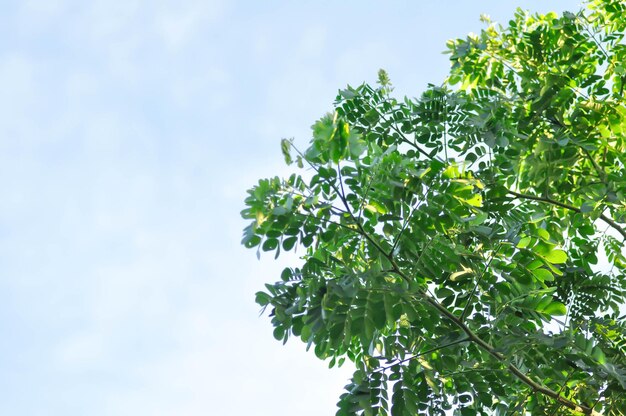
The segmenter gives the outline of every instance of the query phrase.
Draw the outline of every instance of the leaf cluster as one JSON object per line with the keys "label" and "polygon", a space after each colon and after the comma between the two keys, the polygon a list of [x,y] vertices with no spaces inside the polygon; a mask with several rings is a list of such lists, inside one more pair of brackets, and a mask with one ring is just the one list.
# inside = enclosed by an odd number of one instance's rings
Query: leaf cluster
{"label": "leaf cluster", "polygon": [[301,171],[286,178],[263,179],[249,191],[242,217],[249,220],[242,243],[260,253],[304,249],[299,266],[286,268],[278,281],[257,294],[257,303],[268,310],[277,340],[298,337],[332,366],[351,360],[357,369],[339,402],[337,415],[410,415],[421,414],[500,415],[621,414],[626,407],[626,333],[623,312],[626,295],[626,140],[626,105],[624,99],[626,6],[618,0],[596,0],[580,13],[534,14],[518,10],[506,27],[491,23],[479,34],[448,42],[452,70],[444,86],[431,86],[417,99],[395,99],[387,73],[379,72],[379,88],[364,84],[339,91],[332,111],[313,124],[310,147],[300,153],[289,139],[280,143],[287,163],[296,161]]}

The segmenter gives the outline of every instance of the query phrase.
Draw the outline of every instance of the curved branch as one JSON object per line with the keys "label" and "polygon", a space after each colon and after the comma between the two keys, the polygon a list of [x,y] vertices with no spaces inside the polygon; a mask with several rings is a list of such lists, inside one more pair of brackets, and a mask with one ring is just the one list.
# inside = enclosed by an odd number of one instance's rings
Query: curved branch
{"label": "curved branch", "polygon": [[432,156],[414,142],[408,139],[404,133],[398,128],[394,120],[389,121],[382,112],[378,109],[376,105],[370,104],[370,109],[376,112],[378,116],[382,119],[384,123],[388,124],[390,128],[394,130],[400,137],[401,141],[411,146],[428,159],[433,160],[437,160],[443,162],[437,155]]}
{"label": "curved branch", "polygon": [[380,367],[373,372],[377,372],[384,371],[396,365],[404,363],[418,358],[423,356],[446,348],[452,346],[456,345],[461,343],[471,341],[467,338],[463,338],[446,344],[437,346],[427,350],[403,359],[395,361],[390,364],[386,366]]}
{"label": "curved branch", "polygon": [[580,147],[583,152],[587,158],[591,163],[598,174],[603,183],[606,183],[607,179],[607,175],[605,171],[600,167],[591,154],[588,150],[582,147]]}
{"label": "curved branch", "polygon": [[469,309],[472,299],[474,296],[487,271],[499,250],[501,249],[502,243],[500,243],[489,259],[489,260],[485,266],[481,275],[477,280],[472,290],[465,306],[460,316],[460,320],[463,321]]}
{"label": "curved branch", "polygon": [[[487,342],[482,339],[460,319],[428,293],[418,293],[414,295],[434,308],[443,316],[464,332],[468,336],[463,340],[473,342],[480,348],[493,357],[499,362],[505,365],[509,372],[531,388],[551,398],[569,409],[591,416],[602,416],[588,406],[578,404],[562,396],[555,391],[533,380],[514,365],[508,362],[507,358]],[[368,241],[390,262],[393,272],[407,282],[412,282],[411,278],[404,273],[395,260],[392,252],[386,252],[380,244],[366,232],[361,223],[353,214],[347,201],[341,177],[339,186],[329,183],[338,195],[348,214],[357,227],[355,231]],[[528,198],[550,203],[579,212],[578,208],[543,198],[529,196]],[[518,197],[523,198],[524,194],[512,193]],[[623,234],[626,239],[626,230]],[[309,163],[316,170],[315,166]],[[622,228],[615,224],[620,229]]]}
{"label": "curved branch", "polygon": [[451,321],[464,332],[467,334],[469,340],[477,344],[478,346],[500,362],[506,365],[508,370],[520,380],[534,390],[539,392],[553,399],[564,406],[572,410],[580,412],[586,415],[601,416],[599,413],[586,406],[578,404],[562,396],[553,390],[534,381],[525,374],[514,365],[508,362],[505,356],[500,353],[492,346],[479,337],[457,317],[449,311],[437,301],[424,293],[423,296],[429,304],[436,308],[443,315]]}
{"label": "curved branch", "polygon": [[[490,344],[483,340],[458,317],[451,312],[433,297],[427,293],[419,293],[413,296],[416,296],[436,309],[441,315],[449,320],[467,335],[465,340],[473,342],[479,347],[500,362],[505,365],[509,372],[534,390],[540,392],[556,401],[569,409],[588,415],[595,416],[600,416],[602,415],[586,405],[580,405],[562,396],[555,391],[541,384],[534,381],[514,365],[508,362],[507,358],[499,352]],[[356,222],[357,232],[370,242],[391,264],[394,273],[401,277],[404,281],[411,282],[412,279],[403,272],[396,262],[392,254],[387,252],[365,231],[360,222]],[[338,191],[340,198],[349,211],[349,205],[345,199],[345,195]],[[350,211],[349,215],[355,220],[354,216]]]}
{"label": "curved branch", "polygon": [[[582,213],[581,209],[574,206],[557,201],[546,197],[542,197],[531,195],[519,193],[511,190],[507,190],[507,193],[521,199],[533,200],[546,203],[570,210],[578,213]],[[625,229],[612,219],[604,214],[600,214],[599,218],[601,219],[620,234],[621,234],[624,239],[626,239],[626,229]]]}

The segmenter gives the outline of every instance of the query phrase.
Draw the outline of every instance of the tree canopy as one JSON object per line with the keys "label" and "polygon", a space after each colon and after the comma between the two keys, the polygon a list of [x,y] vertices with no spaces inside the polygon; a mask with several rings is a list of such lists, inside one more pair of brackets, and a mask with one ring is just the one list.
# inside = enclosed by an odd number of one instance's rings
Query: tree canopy
{"label": "tree canopy", "polygon": [[333,111],[314,123],[310,147],[300,152],[290,139],[281,141],[286,163],[297,165],[300,171],[287,178],[262,179],[249,192],[242,215],[251,222],[244,231],[243,245],[261,252],[300,251],[301,263],[285,269],[278,280],[256,294],[256,301],[269,312],[277,340],[298,337],[332,366],[351,360],[357,369],[339,400],[337,415],[412,415],[421,414],[500,415],[623,415],[626,410],[626,250],[626,102],[623,95],[626,82],[626,3],[618,0],[594,0],[578,13],[536,14],[518,10],[507,25],[494,24],[484,17],[485,28],[478,34],[448,42],[451,70],[442,86],[429,85],[419,99],[395,98],[387,73],[380,71],[378,86],[348,87],[338,93]]}

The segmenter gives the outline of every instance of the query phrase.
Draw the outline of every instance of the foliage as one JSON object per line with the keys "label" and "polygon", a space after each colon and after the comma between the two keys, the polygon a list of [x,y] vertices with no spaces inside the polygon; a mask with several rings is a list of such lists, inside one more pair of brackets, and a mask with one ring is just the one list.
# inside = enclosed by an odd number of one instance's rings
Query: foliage
{"label": "foliage", "polygon": [[620,310],[626,298],[626,163],[625,46],[626,6],[622,1],[596,0],[579,13],[537,15],[518,10],[507,26],[489,25],[480,34],[448,42],[452,69],[444,86],[430,86],[419,99],[394,99],[388,76],[381,70],[378,89],[367,85],[341,90],[333,110],[314,124],[311,146],[300,154],[288,139],[281,144],[288,163],[294,161],[305,170],[286,179],[264,179],[250,190],[242,216],[251,221],[244,234],[243,245],[268,253],[304,249],[300,266],[285,269],[280,280],[257,294],[256,302],[269,309],[277,340],[298,337],[334,367],[348,359],[356,364],[356,372],[339,400],[337,415],[411,415],[420,414],[501,415],[622,414],[626,408],[626,324]]}

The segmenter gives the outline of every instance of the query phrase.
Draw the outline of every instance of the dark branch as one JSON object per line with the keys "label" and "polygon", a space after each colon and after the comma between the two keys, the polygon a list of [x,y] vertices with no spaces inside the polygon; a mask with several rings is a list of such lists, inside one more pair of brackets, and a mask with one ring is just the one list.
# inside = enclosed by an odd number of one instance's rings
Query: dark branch
{"label": "dark branch", "polygon": [[[505,365],[509,372],[531,388],[553,399],[569,409],[593,416],[602,416],[588,406],[578,404],[562,396],[550,388],[536,382],[530,378],[514,365],[509,363],[508,359],[491,345],[482,339],[474,332],[458,317],[451,312],[428,293],[421,292],[412,296],[430,305],[443,316],[464,332],[468,336],[462,341],[471,341],[498,361]],[[385,251],[366,231],[352,212],[345,195],[340,177],[340,189],[333,182],[329,183],[339,197],[349,215],[357,227],[356,231],[375,247],[391,264],[393,272],[409,283],[413,280],[403,272],[396,262],[392,254]],[[527,199],[532,199],[549,203],[579,212],[578,208],[545,198],[527,196]],[[509,191],[513,195],[523,199],[525,195]],[[615,224],[622,233],[626,239],[626,232]],[[316,167],[309,163],[316,171]]]}
{"label": "dark branch", "polygon": [[[581,213],[582,211],[581,209],[574,206],[557,201],[546,197],[542,197],[519,193],[511,190],[507,190],[507,194],[508,193],[518,198],[522,199],[533,200],[546,203],[570,210],[574,212]],[[604,214],[600,214],[599,218],[600,218],[619,233],[621,234],[624,239],[626,239],[626,229],[625,229],[612,219]]]}
{"label": "dark branch", "polygon": [[481,275],[476,282],[460,317],[460,320],[463,321],[469,308],[469,306],[476,291],[479,285],[491,264],[496,255],[499,251],[502,245],[501,242],[496,249],[492,254],[489,260],[485,266]]}
{"label": "dark branch", "polygon": [[404,359],[396,361],[386,366],[378,368],[378,369],[374,371],[384,371],[396,365],[404,363],[420,357],[440,350],[448,347],[456,345],[461,343],[471,341],[467,338],[463,338],[446,344],[437,346]]}

